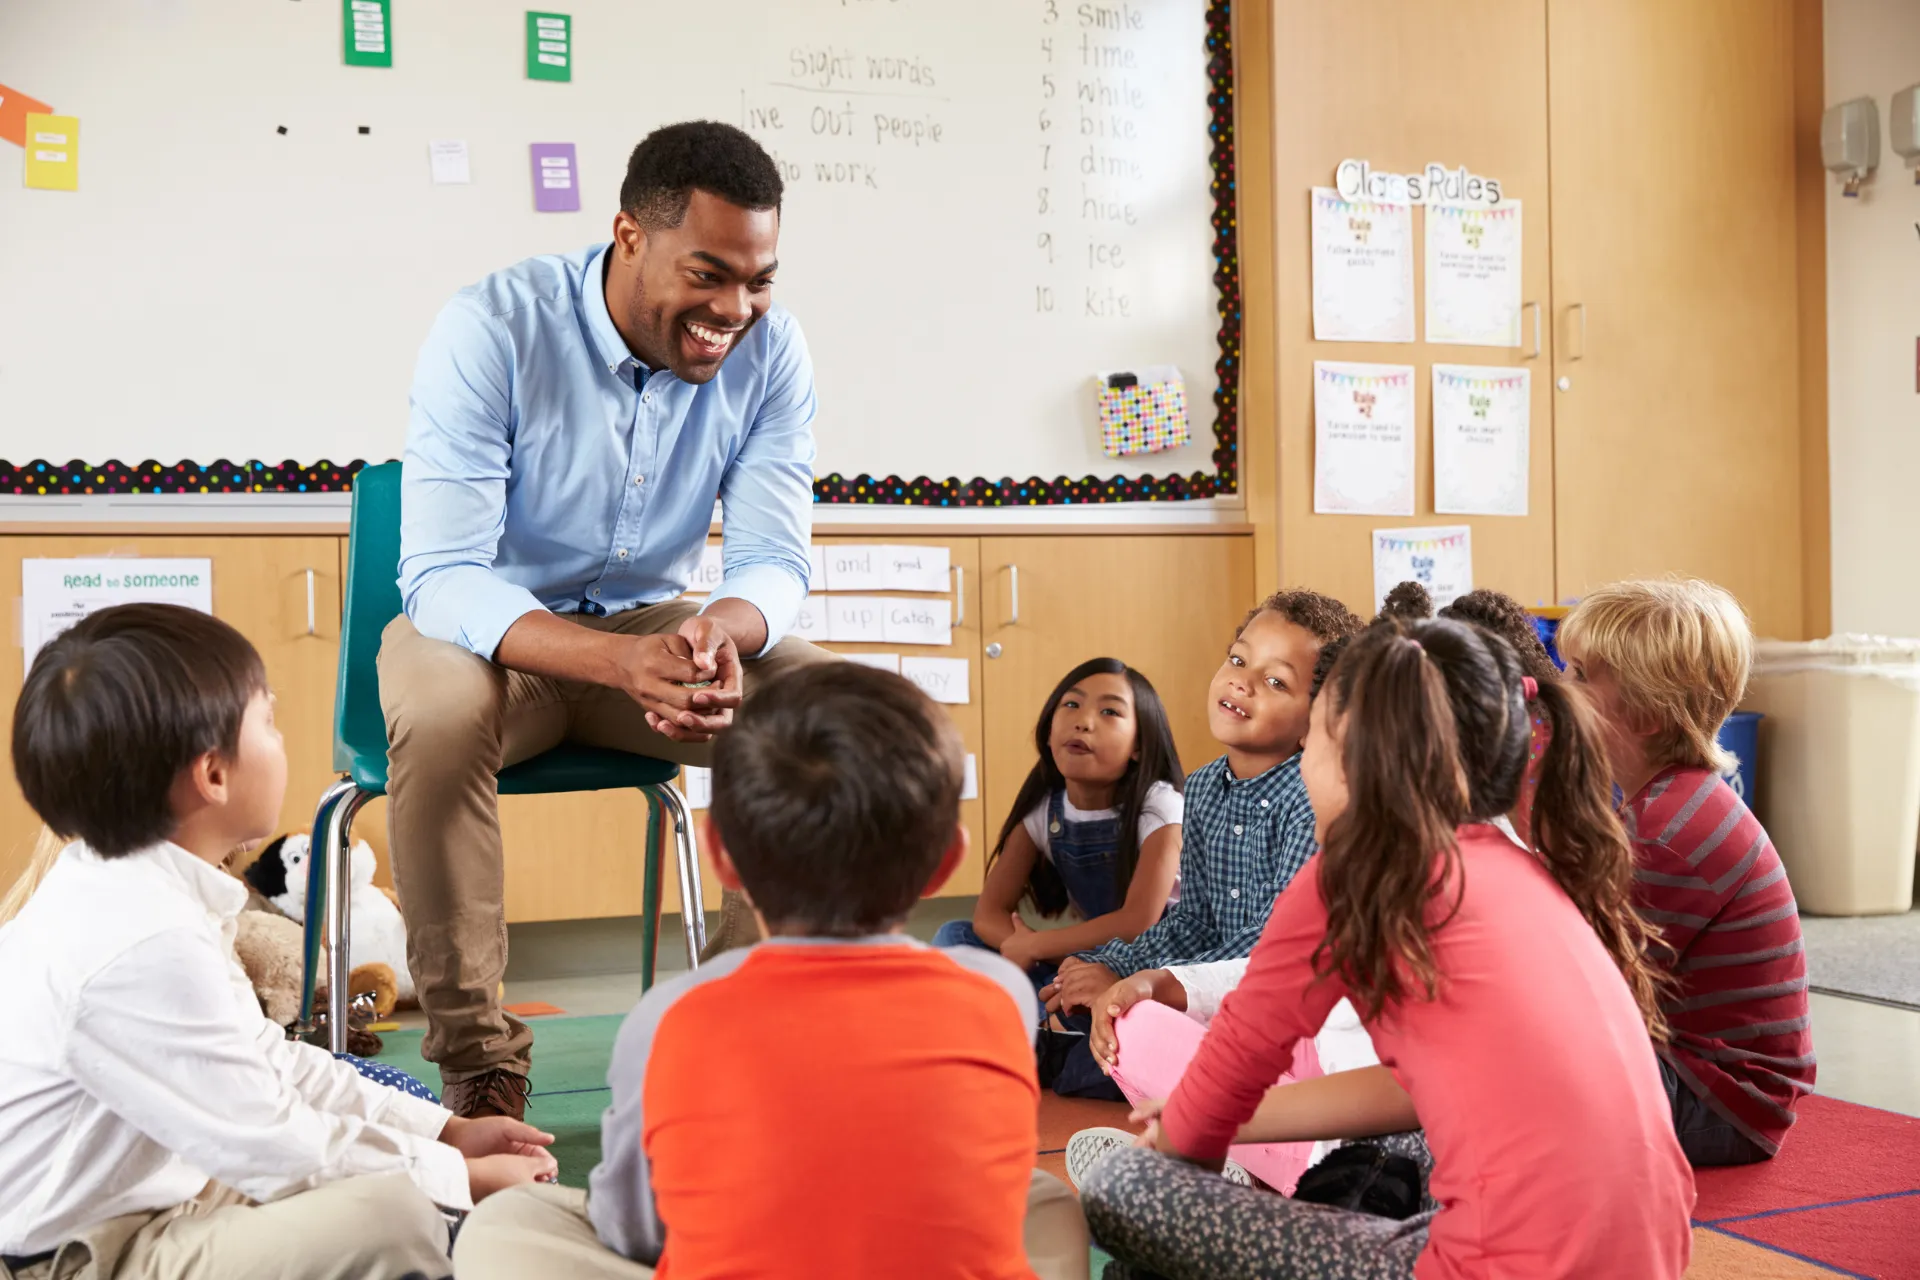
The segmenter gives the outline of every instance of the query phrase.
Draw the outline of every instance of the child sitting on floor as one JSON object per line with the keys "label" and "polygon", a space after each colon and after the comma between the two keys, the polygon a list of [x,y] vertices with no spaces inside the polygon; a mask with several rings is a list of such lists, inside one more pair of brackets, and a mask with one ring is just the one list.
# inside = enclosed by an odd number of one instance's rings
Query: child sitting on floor
{"label": "child sitting on floor", "polygon": [[1661,1066],[1682,1148],[1695,1165],[1747,1164],[1774,1156],[1795,1119],[1797,1100],[1814,1088],[1815,1062],[1809,1019],[1808,980],[1796,903],[1781,861],[1759,822],[1722,776],[1736,761],[1716,740],[1719,728],[1744,695],[1752,658],[1751,629],[1738,603],[1722,588],[1700,581],[1622,582],[1590,593],[1563,622],[1556,638],[1575,680],[1586,687],[1606,719],[1614,780],[1627,798],[1624,814],[1636,852],[1636,902],[1665,940],[1654,954],[1674,980],[1665,1011],[1673,1036],[1660,1050]]}
{"label": "child sitting on floor", "polygon": [[[1074,668],[1055,686],[1035,729],[1036,762],[1016,797],[991,855],[972,922],[951,921],[935,935],[935,946],[974,946],[996,950],[1043,986],[1050,984],[1059,959],[1116,938],[1131,940],[1163,915],[1178,878],[1184,777],[1162,703],[1147,678],[1114,658],[1095,658]],[[1035,931],[1019,915],[1028,900],[1042,917],[1076,912],[1079,922]]]}
{"label": "child sitting on floor", "polygon": [[316,1047],[290,1041],[264,1014],[232,947],[247,888],[220,867],[233,849],[271,836],[280,816],[288,766],[259,654],[229,625],[183,606],[140,604],[106,609],[82,620],[38,651],[15,708],[11,759],[25,798],[51,829],[74,835],[0,939],[0,1188],[0,1265],[17,1280],[63,1277],[427,1277],[448,1275],[446,1210],[463,1210],[499,1188],[554,1174],[548,1136],[516,1120],[468,1120],[369,1080]]}
{"label": "child sitting on floor", "polygon": [[1316,850],[1312,809],[1300,778],[1299,746],[1306,733],[1314,672],[1324,646],[1360,631],[1363,623],[1339,601],[1309,590],[1288,590],[1271,595],[1246,617],[1208,689],[1209,725],[1226,754],[1190,775],[1184,793],[1187,812],[1182,834],[1179,900],[1162,919],[1130,942],[1119,940],[1062,962],[1057,983],[1043,993],[1051,1011],[1087,1010],[1117,979],[1145,969],[1245,956],[1251,952],[1276,898]]}
{"label": "child sitting on floor", "polygon": [[964,766],[962,741],[944,711],[900,676],[849,662],[799,668],[755,689],[738,724],[716,742],[706,846],[722,883],[746,893],[767,939],[652,989],[629,1015],[617,1038],[608,1077],[612,1095],[589,1193],[539,1186],[483,1205],[462,1230],[455,1257],[462,1280],[539,1276],[782,1276],[800,1280],[895,1276],[981,1280],[1086,1277],[1089,1245],[1078,1207],[1062,1183],[1036,1171],[1038,1095],[1031,1048],[1038,1007],[1028,978],[1000,957],[976,948],[931,949],[899,931],[916,898],[937,888],[965,858],[970,843],[959,813]]}
{"label": "child sitting on floor", "polygon": [[[1096,1238],[1118,1261],[1107,1278],[1139,1274],[1399,1277],[1424,1276],[1602,1280],[1679,1280],[1690,1253],[1691,1174],[1672,1132],[1648,1033],[1661,1032],[1647,928],[1632,909],[1632,853],[1612,811],[1600,725],[1564,686],[1542,687],[1555,727],[1537,802],[1539,850],[1524,850],[1490,824],[1516,803],[1531,735],[1520,669],[1507,645],[1464,623],[1380,623],[1347,647],[1316,704],[1303,767],[1325,848],[1277,904],[1242,984],[1218,1014],[1171,1100],[1145,1109],[1147,1150],[1117,1150],[1092,1168],[1083,1195]],[[1213,1177],[1230,1143],[1395,1134],[1424,1123],[1438,1210],[1399,1220],[1270,1195]],[[1351,996],[1387,1065],[1276,1087],[1269,1083],[1340,998]]]}

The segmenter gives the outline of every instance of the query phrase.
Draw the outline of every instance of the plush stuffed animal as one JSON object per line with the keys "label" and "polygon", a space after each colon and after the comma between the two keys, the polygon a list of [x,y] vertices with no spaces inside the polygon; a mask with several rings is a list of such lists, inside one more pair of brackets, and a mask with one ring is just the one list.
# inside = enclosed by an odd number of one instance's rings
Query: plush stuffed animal
{"label": "plush stuffed animal", "polygon": [[[356,975],[361,969],[383,966],[390,970],[394,986],[391,999],[410,1004],[416,1000],[415,987],[407,967],[405,925],[391,893],[373,884],[376,857],[368,844],[358,841],[351,850],[349,864],[351,940]],[[306,835],[296,834],[275,839],[246,870],[244,878],[263,899],[292,921],[304,921],[308,874],[309,840]],[[373,986],[378,1004],[392,1005],[377,986]],[[361,983],[355,982],[353,991],[358,994]]]}
{"label": "plush stuffed animal", "polygon": [[302,986],[302,927],[276,912],[244,909],[238,916],[234,950],[270,1021],[285,1027],[298,1017]]}

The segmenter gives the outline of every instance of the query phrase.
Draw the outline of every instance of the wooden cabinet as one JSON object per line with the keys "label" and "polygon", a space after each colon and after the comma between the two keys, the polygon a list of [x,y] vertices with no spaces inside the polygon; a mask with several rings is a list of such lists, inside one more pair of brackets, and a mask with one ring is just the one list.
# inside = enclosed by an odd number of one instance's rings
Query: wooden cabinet
{"label": "wooden cabinet", "polygon": [[[1546,0],[1452,0],[1440,5],[1405,4],[1398,0],[1344,0],[1339,4],[1281,4],[1275,10],[1275,168],[1280,271],[1278,281],[1281,581],[1333,594],[1367,617],[1374,598],[1371,529],[1412,525],[1470,524],[1476,584],[1505,590],[1527,605],[1554,602],[1555,455],[1552,416],[1550,301]],[[1496,348],[1433,344],[1326,343],[1313,341],[1309,190],[1333,185],[1336,167],[1347,158],[1367,158],[1378,171],[1413,172],[1436,160],[1500,179],[1504,199],[1520,200],[1523,218],[1522,347]],[[1314,511],[1314,376],[1316,359],[1414,365],[1417,479],[1414,517],[1316,515]],[[1430,366],[1438,362],[1531,369],[1532,421],[1528,515],[1522,517],[1436,516],[1433,498]],[[1416,311],[1424,335],[1425,249],[1418,212],[1414,232]]]}
{"label": "wooden cabinet", "polygon": [[[981,537],[871,536],[818,538],[819,543],[941,544],[952,564],[953,633],[945,648],[875,644],[825,646],[842,651],[961,658],[969,663],[969,701],[946,706],[977,764],[979,794],[962,805],[975,851],[943,892],[977,894],[987,849],[1033,759],[1032,725],[1048,692],[1066,670],[1089,657],[1110,654],[1141,668],[1166,700],[1184,762],[1191,769],[1215,754],[1206,726],[1204,688],[1234,628],[1255,599],[1252,541],[1246,534]],[[332,782],[331,740],[345,542],[340,536],[246,535],[225,536],[0,536],[0,591],[18,599],[22,558],[106,555],[205,556],[214,560],[214,610],[253,640],[266,662],[291,763],[281,829],[305,831],[320,793]],[[502,798],[507,919],[517,922],[637,915],[642,907],[647,804],[635,791]],[[0,787],[0,885],[18,873],[39,829],[8,773]],[[385,800],[364,808],[354,831],[379,853],[381,881],[390,883]],[[23,675],[17,653],[12,665],[0,664],[0,707],[9,719]],[[677,876],[669,853],[662,901],[670,911],[678,902]],[[718,906],[719,887],[708,871],[706,905]],[[311,621],[307,609],[309,573],[313,584]],[[1011,607],[1017,577],[1021,607]]]}
{"label": "wooden cabinet", "polygon": [[[1205,687],[1236,626],[1255,599],[1252,540],[1246,535],[1180,535],[1155,536],[916,537],[912,536],[818,537],[820,545],[871,543],[944,545],[954,569],[952,644],[943,648],[881,644],[827,644],[832,651],[965,658],[970,666],[969,703],[947,707],[977,763],[980,795],[962,804],[975,852],[941,892],[948,896],[978,893],[986,854],[1033,759],[1032,726],[1048,692],[1067,670],[1088,657],[1110,654],[1141,668],[1166,700],[1184,762],[1190,770],[1217,753],[1206,726]],[[507,853],[507,917],[515,922],[638,914],[641,903],[640,853],[646,805],[631,792],[588,796],[508,797],[502,807]],[[669,861],[663,902],[677,903],[677,878]],[[718,889],[709,865],[704,882],[708,907],[718,905]],[[1011,603],[1015,578],[1021,594],[1017,620]]]}
{"label": "wooden cabinet", "polygon": [[[0,598],[18,601],[22,593],[21,563],[24,559],[108,556],[206,557],[212,560],[214,613],[242,631],[261,653],[276,701],[276,719],[284,737],[289,761],[288,789],[281,816],[284,830],[305,830],[311,823],[315,801],[332,778],[331,749],[333,692],[338,650],[340,608],[339,539],[331,536],[58,536],[0,537]],[[40,827],[21,795],[10,766],[0,784],[0,885],[10,884],[23,866]],[[24,676],[22,652],[13,645],[0,660],[0,706],[10,731],[12,713]]]}
{"label": "wooden cabinet", "polygon": [[1137,668],[1152,682],[1167,708],[1183,767],[1190,772],[1219,753],[1207,726],[1206,689],[1237,627],[1256,599],[1252,539],[1242,536],[997,537],[980,539],[985,725],[983,784],[989,832],[996,833],[1035,759],[1034,726],[1049,692],[1072,667],[1089,658],[1112,655]]}
{"label": "wooden cabinet", "polygon": [[1553,282],[1556,374],[1570,384],[1556,394],[1552,422],[1558,461],[1557,590],[1568,598],[1616,578],[1681,573],[1714,579],[1740,597],[1762,635],[1798,636],[1803,622],[1792,0],[1552,0],[1550,14]]}
{"label": "wooden cabinet", "polygon": [[[1711,577],[1739,595],[1762,634],[1793,638],[1821,611],[1803,608],[1803,456],[1824,457],[1824,408],[1802,417],[1802,262],[1824,231],[1795,214],[1808,157],[1796,152],[1796,57],[1818,70],[1816,6],[1813,45],[1795,48],[1793,19],[1809,0],[1463,0],[1428,6],[1393,0],[1344,0],[1340,4],[1282,3],[1271,7],[1270,76],[1255,97],[1271,100],[1272,209],[1257,191],[1245,225],[1274,225],[1277,483],[1263,506],[1261,477],[1248,483],[1255,528],[1277,530],[1281,581],[1309,585],[1363,608],[1373,599],[1369,530],[1404,524],[1471,524],[1475,584],[1504,590],[1526,604],[1564,602],[1618,577],[1680,573]],[[1497,178],[1525,216],[1521,348],[1313,341],[1309,189],[1332,185],[1336,164],[1363,157],[1379,172],[1416,172],[1434,160]],[[1409,519],[1314,514],[1314,360],[1408,363],[1416,367],[1417,514]],[[1436,516],[1431,485],[1430,366],[1441,361],[1532,370],[1531,494],[1527,517]],[[1416,312],[1424,316],[1424,212],[1415,214]]]}

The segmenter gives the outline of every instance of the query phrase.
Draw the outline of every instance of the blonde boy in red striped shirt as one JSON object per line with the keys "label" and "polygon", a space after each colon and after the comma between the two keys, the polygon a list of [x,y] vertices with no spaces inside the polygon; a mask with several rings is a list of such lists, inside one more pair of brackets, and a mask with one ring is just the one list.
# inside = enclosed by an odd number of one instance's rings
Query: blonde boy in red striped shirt
{"label": "blonde boy in red striped shirt", "polygon": [[1636,849],[1636,904],[1665,937],[1663,960],[1674,982],[1664,1002],[1672,1039],[1657,1049],[1681,1147],[1695,1166],[1747,1164],[1774,1156],[1795,1119],[1796,1101],[1814,1087],[1815,1059],[1810,1030],[1807,974],[1797,906],[1780,860],[1763,827],[1721,776],[1735,761],[1717,742],[1718,729],[1744,696],[1754,648],[1749,623],[1737,600],[1717,585],[1696,581],[1623,581],[1592,593],[1564,620],[1556,641],[1575,681],[1584,684],[1608,724],[1611,771],[1627,799],[1623,815]]}

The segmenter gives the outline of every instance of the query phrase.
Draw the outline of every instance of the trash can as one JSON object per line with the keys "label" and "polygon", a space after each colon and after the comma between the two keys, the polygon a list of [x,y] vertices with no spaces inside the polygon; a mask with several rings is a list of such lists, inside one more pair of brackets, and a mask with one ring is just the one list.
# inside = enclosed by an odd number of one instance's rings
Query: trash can
{"label": "trash can", "polygon": [[1717,735],[1719,745],[1737,757],[1737,767],[1722,776],[1748,806],[1758,812],[1756,789],[1759,726],[1763,716],[1758,712],[1740,711],[1730,715]]}
{"label": "trash can", "polygon": [[1903,914],[1913,906],[1916,840],[1920,838],[1920,641],[1849,635],[1809,642],[1760,642],[1745,708],[1765,714],[1763,751],[1759,753],[1757,812],[1779,852],[1802,911],[1816,915]]}

